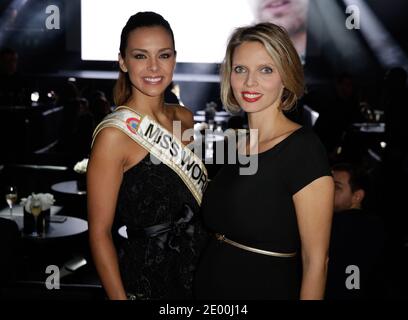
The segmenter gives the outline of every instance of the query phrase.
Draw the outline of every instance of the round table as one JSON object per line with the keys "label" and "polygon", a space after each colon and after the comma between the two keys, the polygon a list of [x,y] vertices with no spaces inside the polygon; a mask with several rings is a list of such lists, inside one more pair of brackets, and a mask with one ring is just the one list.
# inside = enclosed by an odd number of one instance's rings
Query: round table
{"label": "round table", "polygon": [[[48,239],[68,237],[78,235],[87,231],[88,229],[88,222],[85,220],[79,218],[67,216],[58,215],[55,217],[60,217],[66,220],[62,222],[53,222],[52,216],[47,230],[44,235],[40,236],[35,236],[30,234],[26,234],[22,233],[24,238],[41,239]],[[23,231],[24,223],[23,216],[13,216],[12,219],[17,223],[19,230]],[[9,218],[8,216],[4,218]]]}
{"label": "round table", "polygon": [[78,188],[78,180],[70,180],[61,182],[51,185],[51,191],[55,192],[56,200],[64,206],[66,212],[69,212],[69,215],[85,219],[87,219],[87,193],[85,188],[81,189]]}
{"label": "round table", "polygon": [[[88,229],[88,222],[85,220],[79,218],[67,216],[58,216],[66,218],[66,220],[62,222],[53,222],[51,219],[48,229],[45,234],[41,238],[47,239],[48,238],[55,238],[68,237],[78,235],[87,231]],[[30,235],[26,235],[24,236],[31,237]]]}
{"label": "round table", "polygon": [[[13,217],[18,216],[23,216],[23,207],[19,204],[15,204],[13,207]],[[9,207],[6,207],[0,210],[0,217],[6,218],[10,218]],[[62,206],[58,206],[53,205],[51,208],[50,212],[51,216],[55,215],[56,214],[62,210]]]}
{"label": "round table", "polygon": [[70,181],[66,181],[54,184],[51,187],[52,190],[58,192],[67,194],[78,195],[85,195],[87,191],[83,190],[79,190],[78,187],[77,182],[76,180],[72,180]]}

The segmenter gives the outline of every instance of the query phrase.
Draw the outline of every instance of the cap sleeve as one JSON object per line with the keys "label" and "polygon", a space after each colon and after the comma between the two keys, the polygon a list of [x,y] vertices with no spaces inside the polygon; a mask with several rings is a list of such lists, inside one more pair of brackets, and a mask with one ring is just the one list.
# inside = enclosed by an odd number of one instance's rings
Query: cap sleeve
{"label": "cap sleeve", "polygon": [[303,132],[294,139],[293,143],[289,145],[286,154],[288,158],[284,161],[285,180],[292,195],[294,194],[315,180],[323,176],[331,176],[331,172],[326,151],[320,140],[311,129]]}

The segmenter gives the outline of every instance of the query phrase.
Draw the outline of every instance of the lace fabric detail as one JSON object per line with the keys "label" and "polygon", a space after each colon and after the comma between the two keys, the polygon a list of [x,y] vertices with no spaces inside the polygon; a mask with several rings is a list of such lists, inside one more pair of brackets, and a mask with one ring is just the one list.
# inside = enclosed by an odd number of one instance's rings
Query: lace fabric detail
{"label": "lace fabric detail", "polygon": [[206,236],[197,215],[199,208],[195,199],[184,183],[175,172],[163,164],[154,164],[148,154],[141,162],[127,171],[124,175],[118,198],[117,215],[121,222],[127,226],[128,230],[144,230],[159,225],[169,226],[164,231],[154,236],[129,236],[119,251],[120,266],[122,277],[126,291],[139,299],[180,299],[191,298],[191,290],[193,274],[201,246]]}

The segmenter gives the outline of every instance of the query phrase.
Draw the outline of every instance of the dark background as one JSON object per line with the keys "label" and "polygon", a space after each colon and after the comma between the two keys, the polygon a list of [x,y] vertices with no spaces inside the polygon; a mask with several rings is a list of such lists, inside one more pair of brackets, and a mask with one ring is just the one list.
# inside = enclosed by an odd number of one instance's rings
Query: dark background
{"label": "dark background", "polygon": [[[18,0],[3,0],[0,5],[0,47],[8,46],[14,48],[19,54],[19,70],[27,74],[65,77],[78,75],[75,70],[117,71],[117,62],[81,61],[80,0]],[[346,30],[345,25],[346,15],[345,10],[346,6],[342,0],[310,0],[308,27],[308,46],[305,71],[308,85],[312,86],[326,83],[342,72],[346,72],[354,75],[359,83],[372,85],[381,80],[387,67],[381,64],[359,30]],[[218,84],[204,80],[185,81],[177,79],[177,74],[218,74],[219,69],[217,64],[201,64],[179,63],[176,69],[176,82],[180,84],[182,100],[194,110],[202,109],[207,101],[215,101],[220,104],[218,97]],[[408,11],[408,2],[401,0],[371,0],[366,2],[383,26],[395,39],[396,43],[408,54],[408,38],[406,34],[408,22],[405,16]],[[45,10],[48,5],[57,5],[60,9],[61,20],[59,30],[48,30],[44,27],[47,16]],[[115,74],[111,73],[107,76],[102,75],[81,77],[95,83],[87,84],[104,88],[110,96]],[[347,40],[353,40],[354,46],[341,46]],[[94,35],[100,37],[103,42],[103,35]]]}

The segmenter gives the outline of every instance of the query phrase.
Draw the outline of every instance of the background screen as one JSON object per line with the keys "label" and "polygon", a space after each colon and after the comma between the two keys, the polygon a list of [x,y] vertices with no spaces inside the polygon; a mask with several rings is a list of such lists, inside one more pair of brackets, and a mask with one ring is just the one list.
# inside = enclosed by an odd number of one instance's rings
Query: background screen
{"label": "background screen", "polygon": [[120,33],[126,22],[131,15],[139,11],[154,11],[162,15],[171,25],[175,36],[176,48],[178,52],[177,58],[178,62],[197,63],[219,63],[223,57],[228,37],[235,27],[253,22],[253,14],[249,6],[248,0],[208,0],[202,1],[180,0],[175,1],[163,0],[136,1],[132,0],[109,1],[90,0],[81,0],[81,56],[83,60],[93,60],[112,61],[117,60],[119,48]]}

